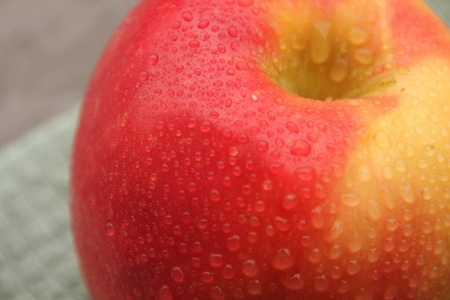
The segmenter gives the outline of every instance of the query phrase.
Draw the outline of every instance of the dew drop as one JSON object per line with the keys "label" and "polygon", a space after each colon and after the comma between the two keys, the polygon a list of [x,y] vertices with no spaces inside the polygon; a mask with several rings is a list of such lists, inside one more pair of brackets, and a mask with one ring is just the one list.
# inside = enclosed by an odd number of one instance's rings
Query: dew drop
{"label": "dew drop", "polygon": [[232,252],[239,250],[240,246],[240,237],[237,235],[233,235],[227,239],[226,245],[228,250]]}
{"label": "dew drop", "polygon": [[223,256],[221,254],[215,253],[211,253],[209,256],[208,260],[209,264],[213,267],[218,267],[222,266],[223,262]]}
{"label": "dew drop", "polygon": [[182,17],[185,21],[189,22],[193,20],[193,15],[191,11],[185,11],[182,13]]}
{"label": "dew drop", "polygon": [[300,180],[305,182],[309,182],[315,179],[316,176],[315,169],[311,167],[302,167],[296,170],[295,171],[295,176]]}
{"label": "dew drop", "polygon": [[149,73],[146,71],[142,71],[139,76],[139,80],[143,82],[148,80],[149,78]]}
{"label": "dew drop", "polygon": [[210,21],[206,19],[200,19],[200,20],[197,26],[199,27],[197,28],[203,29],[208,27],[210,23]]}
{"label": "dew drop", "polygon": [[258,267],[256,264],[255,260],[253,260],[249,259],[243,263],[242,270],[243,274],[248,277],[254,277],[259,274],[257,273],[259,272]]}
{"label": "dew drop", "polygon": [[391,146],[389,138],[386,133],[385,133],[381,131],[377,131],[376,133],[375,131],[375,137],[374,135],[375,141],[376,143],[379,148],[385,150],[390,148]]}
{"label": "dew drop", "polygon": [[401,186],[400,189],[400,195],[401,197],[406,203],[411,204],[415,202],[415,195],[413,190],[411,186],[409,185],[407,186]]}
{"label": "dew drop", "polygon": [[261,293],[262,291],[262,286],[259,280],[252,280],[254,281],[250,281],[247,286],[247,292],[251,295],[257,295]]}
{"label": "dew drop", "polygon": [[374,55],[372,50],[364,48],[359,48],[361,49],[357,49],[354,53],[353,56],[356,62],[362,65],[367,65],[371,63],[374,59]]}
{"label": "dew drop", "polygon": [[274,268],[278,270],[285,270],[293,266],[295,262],[295,257],[291,256],[291,251],[288,249],[284,248],[278,250],[273,258],[272,257],[271,263]]}
{"label": "dew drop", "polygon": [[298,199],[296,195],[294,194],[288,194],[283,198],[282,203],[283,208],[287,210],[291,210],[295,208],[296,207],[298,203]]}
{"label": "dew drop", "polygon": [[238,5],[245,7],[252,6],[254,4],[254,0],[238,0]]}
{"label": "dew drop", "polygon": [[105,231],[107,235],[111,237],[115,236],[116,232],[115,228],[114,227],[111,223],[107,223],[105,227]]}
{"label": "dew drop", "polygon": [[163,285],[159,290],[159,296],[161,300],[173,300],[174,298],[172,293],[167,285]]}
{"label": "dew drop", "polygon": [[359,194],[353,193],[349,193],[341,196],[341,201],[347,206],[351,208],[357,207],[360,203],[361,201],[361,197]]}
{"label": "dew drop", "polygon": [[318,22],[313,25],[311,36],[311,58],[313,62],[317,64],[321,64],[327,61],[331,54],[331,40],[330,33],[332,26],[332,22]]}
{"label": "dew drop", "polygon": [[150,54],[147,61],[148,61],[149,65],[153,66],[153,65],[157,64],[158,60],[159,60],[159,56],[155,53],[151,53],[153,54]]}
{"label": "dew drop", "polygon": [[343,59],[337,59],[333,64],[330,71],[329,76],[330,80],[336,83],[340,83],[341,82],[347,77],[349,70],[349,66],[347,60]]}
{"label": "dew drop", "polygon": [[180,267],[174,267],[171,272],[171,277],[175,282],[180,283],[185,282],[186,279],[185,276],[184,272],[182,271]]}
{"label": "dew drop", "polygon": [[288,121],[285,125],[288,130],[292,133],[299,133],[299,129],[297,125],[293,122],[292,121]]}
{"label": "dew drop", "polygon": [[231,25],[228,29],[228,34],[232,37],[237,37],[238,35],[238,30],[235,26]]}
{"label": "dew drop", "polygon": [[311,146],[308,142],[301,140],[296,140],[292,146],[290,150],[290,153],[295,156],[306,156],[310,154],[311,150]]}
{"label": "dew drop", "polygon": [[321,275],[323,276],[316,277],[314,280],[314,286],[315,290],[320,291],[326,291],[329,287],[329,281],[325,275]]}
{"label": "dew drop", "polygon": [[300,274],[299,275],[298,273],[291,276],[287,276],[282,279],[282,283],[285,288],[289,290],[294,291],[299,290],[303,288],[305,284]]}
{"label": "dew drop", "polygon": [[370,32],[366,29],[362,27],[356,26],[350,29],[348,33],[347,37],[350,43],[357,46],[361,45],[365,43],[369,40],[370,36]]}

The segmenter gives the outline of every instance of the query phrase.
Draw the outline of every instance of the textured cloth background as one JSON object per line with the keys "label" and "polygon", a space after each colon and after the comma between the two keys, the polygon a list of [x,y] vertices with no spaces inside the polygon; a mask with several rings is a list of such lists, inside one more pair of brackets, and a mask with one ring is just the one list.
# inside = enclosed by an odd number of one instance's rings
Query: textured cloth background
{"label": "textured cloth background", "polygon": [[89,299],[80,277],[69,228],[68,201],[68,173],[72,141],[78,110],[72,109],[32,131],[0,151],[0,300],[78,300]]}
{"label": "textured cloth background", "polygon": [[[0,150],[0,300],[88,300],[89,298],[79,273],[70,233],[68,209],[68,173],[72,139],[77,117],[77,109],[75,108],[49,121]],[[450,0],[428,0],[448,24],[450,19]]]}

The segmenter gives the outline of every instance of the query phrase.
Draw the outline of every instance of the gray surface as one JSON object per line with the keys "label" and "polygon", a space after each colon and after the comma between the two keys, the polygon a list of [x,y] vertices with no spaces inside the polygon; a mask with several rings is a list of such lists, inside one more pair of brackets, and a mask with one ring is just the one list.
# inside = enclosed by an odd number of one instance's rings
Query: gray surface
{"label": "gray surface", "polygon": [[[71,109],[33,130],[0,150],[0,300],[85,300],[89,299],[79,274],[70,235],[67,203],[68,199],[68,170],[72,138],[76,120],[76,109]],[[110,32],[133,1],[117,0],[52,0],[34,1],[0,0],[0,102],[0,143],[13,136],[46,117],[69,106],[73,102],[78,102],[81,97],[85,81]],[[439,13],[449,22],[450,18],[450,0],[431,1]],[[14,129],[14,122],[22,127]],[[45,20],[39,20],[40,12]]]}
{"label": "gray surface", "polygon": [[80,300],[89,299],[80,277],[70,234],[67,202],[68,196],[68,173],[71,142],[77,111],[73,109],[51,120],[42,126],[28,133],[19,140],[0,151],[0,300]]}

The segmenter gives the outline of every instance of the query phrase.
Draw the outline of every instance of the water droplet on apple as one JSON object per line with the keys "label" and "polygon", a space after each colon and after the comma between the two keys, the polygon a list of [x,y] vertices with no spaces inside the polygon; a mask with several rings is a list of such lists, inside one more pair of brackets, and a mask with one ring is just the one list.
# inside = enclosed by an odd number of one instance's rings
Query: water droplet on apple
{"label": "water droplet on apple", "polygon": [[372,50],[370,49],[365,48],[361,48],[354,51],[353,56],[356,62],[362,65],[367,65],[371,63],[374,59],[374,55]]}
{"label": "water droplet on apple", "polygon": [[210,21],[206,19],[200,19],[197,25],[198,28],[200,29],[204,29],[208,27],[210,23]]}
{"label": "water droplet on apple", "polygon": [[311,145],[307,142],[303,140],[296,140],[292,146],[290,150],[290,152],[292,155],[299,156],[306,156],[310,154],[311,150]]}
{"label": "water droplet on apple", "polygon": [[262,290],[262,286],[259,280],[252,280],[254,281],[250,281],[247,286],[247,292],[251,295],[256,295],[261,294]]}
{"label": "water droplet on apple", "polygon": [[107,235],[111,237],[115,236],[116,231],[114,227],[111,223],[107,223],[105,227],[105,231]]}
{"label": "water droplet on apple", "polygon": [[341,256],[342,252],[341,246],[339,245],[334,245],[330,250],[328,254],[328,259],[333,260],[337,259]]}
{"label": "water droplet on apple", "polygon": [[328,278],[324,275],[320,276],[319,276],[315,278],[314,279],[314,286],[315,290],[320,291],[326,291],[329,287],[330,284]]}
{"label": "water droplet on apple", "polygon": [[243,274],[248,277],[255,277],[259,272],[258,267],[255,261],[256,260],[248,259],[250,260],[246,260],[243,264],[242,269]]}
{"label": "water droplet on apple", "polygon": [[356,207],[360,204],[361,200],[361,196],[359,194],[353,193],[349,193],[341,196],[341,201],[347,206],[352,208]]}
{"label": "water droplet on apple", "polygon": [[213,267],[218,267],[222,266],[223,262],[223,256],[221,254],[215,253],[211,253],[209,256],[208,260],[209,264]]}
{"label": "water droplet on apple", "polygon": [[254,4],[254,0],[238,0],[238,5],[246,7],[248,6],[252,6]]}
{"label": "water droplet on apple", "polygon": [[308,258],[308,259],[311,263],[315,264],[320,262],[321,260],[321,255],[320,250],[321,249],[315,248],[309,253]]}
{"label": "water droplet on apple", "polygon": [[305,284],[300,274],[297,273],[291,276],[288,275],[288,276],[283,277],[282,282],[283,286],[287,289],[293,291],[299,290],[303,288]]}
{"label": "water droplet on apple", "polygon": [[288,194],[283,198],[282,203],[283,208],[287,210],[291,210],[295,208],[296,207],[298,203],[298,199],[296,195],[294,194]]}
{"label": "water droplet on apple", "polygon": [[159,296],[161,300],[173,300],[174,298],[172,293],[167,285],[163,285],[159,290]]}
{"label": "water droplet on apple", "polygon": [[292,255],[290,250],[286,248],[283,248],[278,250],[272,259],[271,262],[272,267],[278,270],[284,270],[288,269],[294,265],[295,261],[295,257]]}
{"label": "water droplet on apple", "polygon": [[336,83],[340,83],[341,82],[347,77],[349,70],[349,65],[346,59],[337,59],[333,64],[330,71],[329,76],[330,80]]}
{"label": "water droplet on apple", "polygon": [[180,283],[185,282],[186,279],[185,276],[184,272],[182,271],[180,267],[174,267],[171,272],[171,277],[175,282]]}
{"label": "water droplet on apple", "polygon": [[222,277],[227,280],[232,279],[234,277],[235,273],[232,266],[229,264],[227,264],[222,270]]}
{"label": "water droplet on apple", "polygon": [[193,15],[191,11],[185,11],[182,13],[182,17],[185,21],[189,22],[193,20]]}
{"label": "water droplet on apple", "polygon": [[139,76],[139,80],[143,82],[148,80],[149,78],[149,72],[145,71],[142,71]]}
{"label": "water droplet on apple", "polygon": [[370,38],[370,31],[364,27],[356,26],[350,29],[347,35],[348,41],[354,45],[359,46],[367,42]]}
{"label": "water droplet on apple", "polygon": [[359,261],[357,260],[351,260],[353,261],[349,261],[346,268],[346,273],[349,275],[356,275],[361,269],[361,265]]}
{"label": "water droplet on apple", "polygon": [[238,250],[239,250],[240,246],[240,236],[236,235],[230,236],[227,240],[226,244],[227,248],[230,252],[234,252]]}
{"label": "water droplet on apple", "polygon": [[222,292],[222,289],[218,286],[216,286],[211,289],[211,296],[213,300],[221,300],[225,299],[226,295]]}
{"label": "water droplet on apple", "polygon": [[391,147],[390,141],[389,138],[386,133],[385,133],[381,131],[377,131],[376,133],[375,131],[375,137],[374,135],[375,141],[376,143],[379,148],[385,150]]}
{"label": "water droplet on apple", "polygon": [[202,272],[200,276],[200,280],[205,283],[209,284],[214,282],[214,274],[210,272],[206,271]]}
{"label": "water droplet on apple", "polygon": [[392,232],[396,230],[397,228],[398,230],[399,224],[399,223],[397,219],[388,219],[386,222],[386,226],[387,230]]}
{"label": "water droplet on apple", "polygon": [[311,39],[311,58],[314,63],[319,64],[325,63],[330,57],[331,53],[331,40],[330,33],[332,26],[332,22],[323,21],[325,22],[319,22],[314,24],[312,28]]}
{"label": "water droplet on apple", "polygon": [[228,29],[228,34],[232,37],[237,37],[238,35],[238,30],[235,26],[231,25]]}
{"label": "water droplet on apple", "polygon": [[299,129],[297,125],[293,122],[292,121],[288,121],[285,125],[288,130],[292,133],[299,133]]}
{"label": "water droplet on apple", "polygon": [[402,186],[398,189],[400,189],[400,195],[403,200],[404,201],[409,204],[411,204],[415,202],[415,195],[414,191],[410,185],[406,185],[408,186]]}
{"label": "water droplet on apple", "polygon": [[159,59],[159,56],[155,53],[151,53],[153,54],[150,54],[147,60],[148,61],[149,65],[153,66],[153,65],[157,64],[157,63]]}

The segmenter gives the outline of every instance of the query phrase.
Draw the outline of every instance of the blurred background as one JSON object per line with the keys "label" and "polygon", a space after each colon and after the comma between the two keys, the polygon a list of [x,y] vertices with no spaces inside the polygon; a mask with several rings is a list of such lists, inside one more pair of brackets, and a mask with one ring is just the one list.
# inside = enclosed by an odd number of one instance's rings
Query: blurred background
{"label": "blurred background", "polygon": [[[71,240],[67,205],[68,197],[68,174],[72,139],[77,117],[77,110],[83,95],[86,83],[105,44],[117,25],[137,0],[0,0],[0,300],[85,300],[89,299],[79,274]],[[427,0],[446,23],[450,24],[450,0]]]}

